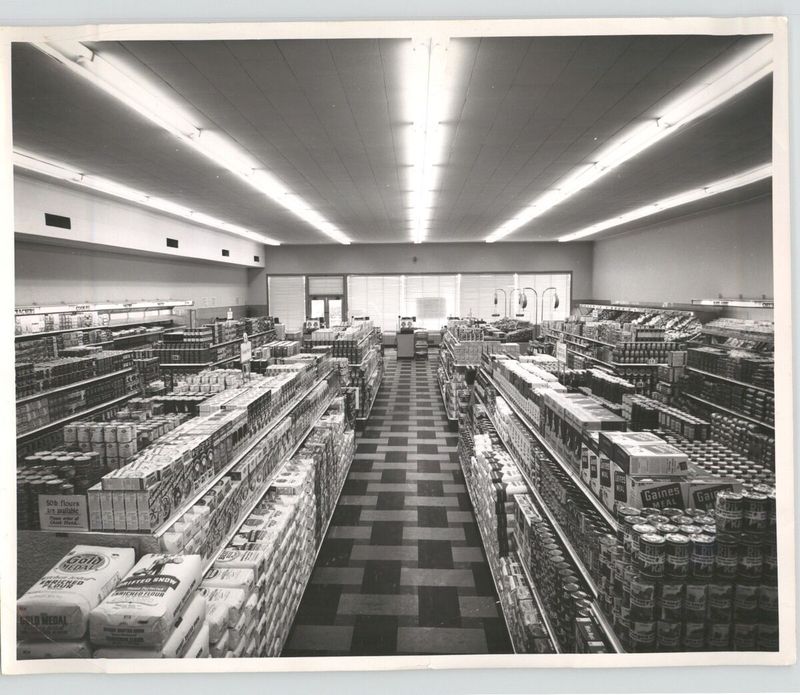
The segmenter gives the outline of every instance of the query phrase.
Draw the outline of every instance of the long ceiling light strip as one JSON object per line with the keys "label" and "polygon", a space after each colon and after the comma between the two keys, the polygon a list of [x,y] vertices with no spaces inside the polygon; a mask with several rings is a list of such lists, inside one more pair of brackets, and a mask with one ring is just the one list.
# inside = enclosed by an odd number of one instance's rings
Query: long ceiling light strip
{"label": "long ceiling light strip", "polygon": [[559,237],[560,242],[574,241],[595,235],[603,231],[643,218],[657,214],[669,209],[685,205],[700,200],[771,177],[772,173],[772,164],[766,164],[721,180],[716,181],[702,188],[693,189],[633,210],[613,218],[591,225],[576,232]]}
{"label": "long ceiling light strip", "polygon": [[433,204],[434,192],[438,182],[441,152],[443,144],[443,130],[440,125],[443,113],[446,90],[445,81],[449,38],[435,38],[412,41],[411,93],[413,117],[408,160],[412,161],[410,189],[411,195],[410,201],[412,238],[413,243],[421,243],[426,240]]}
{"label": "long ceiling light strip", "polygon": [[19,168],[65,181],[183,218],[195,223],[221,230],[250,240],[272,246],[279,246],[280,242],[264,235],[218,219],[206,214],[142,192],[104,178],[82,173],[72,166],[49,161],[30,153],[15,151],[13,155],[13,165]]}
{"label": "long ceiling light strip", "polygon": [[684,93],[662,109],[660,116],[632,127],[611,145],[596,154],[594,163],[583,165],[558,182],[555,187],[537,198],[529,205],[499,227],[486,238],[487,244],[499,241],[609,173],[619,166],[696,119],[729,100],[772,72],[773,67],[773,47],[771,39],[765,39],[747,56],[734,62],[727,63],[708,76],[702,84]]}
{"label": "long ceiling light strip", "polygon": [[89,81],[152,122],[170,133],[216,164],[230,171],[243,181],[319,231],[339,243],[347,245],[351,241],[338,227],[326,219],[304,200],[295,194],[276,177],[264,169],[262,163],[254,159],[230,137],[217,132],[197,127],[189,116],[167,94],[159,93],[153,85],[143,83],[123,66],[92,51],[78,41],[39,43],[33,44],[41,51],[55,59],[74,73]]}

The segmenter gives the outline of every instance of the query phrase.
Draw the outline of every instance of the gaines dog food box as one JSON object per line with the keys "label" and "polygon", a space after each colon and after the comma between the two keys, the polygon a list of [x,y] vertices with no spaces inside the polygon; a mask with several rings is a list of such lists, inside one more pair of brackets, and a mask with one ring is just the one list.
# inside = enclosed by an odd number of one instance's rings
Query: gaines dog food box
{"label": "gaines dog food box", "polygon": [[77,545],[28,590],[17,602],[18,639],[69,641],[81,640],[86,633],[90,612],[100,604],[131,569],[135,560],[133,548],[115,548]]}

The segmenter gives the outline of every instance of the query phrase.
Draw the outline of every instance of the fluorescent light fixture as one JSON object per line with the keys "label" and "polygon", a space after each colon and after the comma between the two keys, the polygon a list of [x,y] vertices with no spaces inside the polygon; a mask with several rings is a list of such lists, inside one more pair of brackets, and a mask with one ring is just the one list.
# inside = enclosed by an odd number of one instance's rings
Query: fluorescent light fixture
{"label": "fluorescent light fixture", "polygon": [[124,64],[113,57],[95,53],[78,41],[34,43],[38,49],[58,61],[72,72],[89,81],[158,126],[166,130],[196,151],[234,174],[243,181],[316,229],[341,244],[350,244],[349,238],[302,199],[294,194],[273,175],[262,168],[263,164],[252,157],[232,138],[224,134],[197,126],[194,119],[164,90],[135,74]]}
{"label": "fluorescent light fixture", "polygon": [[638,124],[629,129],[611,144],[594,155],[594,162],[576,169],[512,218],[502,224],[485,239],[488,244],[499,241],[534,219],[609,173],[617,167],[743,91],[773,71],[773,50],[772,39],[768,38],[756,44],[748,55],[726,63],[712,72],[698,85],[686,91],[662,108],[659,116]]}
{"label": "fluorescent light fixture", "polygon": [[597,234],[605,230],[673,208],[712,196],[771,177],[772,173],[772,164],[766,164],[755,168],[712,183],[702,188],[693,189],[639,208],[630,211],[621,215],[592,225],[576,232],[560,237],[559,242],[572,241]]}
{"label": "fluorescent light fixture", "polygon": [[73,167],[64,164],[48,161],[36,155],[20,151],[14,151],[13,163],[16,167],[62,180],[183,218],[193,222],[268,245],[279,246],[280,242],[266,236],[163,199],[155,197],[105,178],[81,173]]}
{"label": "fluorescent light fixture", "polygon": [[409,82],[412,114],[412,125],[409,146],[409,160],[412,164],[410,187],[411,231],[413,243],[421,243],[426,239],[433,205],[434,191],[438,181],[439,167],[444,138],[441,124],[445,104],[447,56],[450,44],[449,38],[433,38],[412,40]]}

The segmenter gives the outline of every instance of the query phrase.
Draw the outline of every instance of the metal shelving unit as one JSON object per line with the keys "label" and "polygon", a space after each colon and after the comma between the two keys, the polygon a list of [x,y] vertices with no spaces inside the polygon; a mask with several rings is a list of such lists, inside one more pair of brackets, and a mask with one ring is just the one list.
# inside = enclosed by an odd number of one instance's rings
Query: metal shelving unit
{"label": "metal shelving unit", "polygon": [[74,389],[122,375],[133,371],[132,367],[97,376],[87,379],[42,391],[29,395],[21,397],[16,400],[17,405],[39,399],[48,397],[55,394]]}
{"label": "metal shelving unit", "polygon": [[774,425],[757,419],[745,414],[727,407],[707,400],[694,394],[683,392],[683,396],[712,408],[729,414],[738,418],[743,419],[760,426],[774,431]]}
{"label": "metal shelving unit", "polygon": [[[483,403],[486,413],[493,425],[501,441],[508,452],[515,460],[518,468],[540,513],[555,532],[594,600],[592,608],[599,622],[605,631],[608,642],[617,653],[624,652],[613,630],[596,602],[600,595],[598,587],[558,522],[552,514],[546,503],[529,477],[525,468],[516,458],[515,452],[498,427],[494,416],[488,407]],[[533,579],[528,575],[529,583],[534,586]],[[511,406],[509,399],[503,398],[504,402]],[[540,610],[546,615],[541,605]],[[527,574],[529,568],[524,568]]]}
{"label": "metal shelving unit", "polygon": [[756,385],[751,383],[741,381],[733,378],[702,370],[695,367],[687,366],[686,370],[696,373],[700,375],[714,379],[723,381],[745,387],[771,394],[775,393],[774,390],[775,389]]}
{"label": "metal shelving unit", "polygon": [[266,428],[262,430],[258,436],[240,453],[201,488],[186,501],[181,506],[170,518],[151,532],[153,536],[158,537],[162,535],[193,506],[231,470],[245,459],[278,424],[295,409],[316,386],[327,378],[334,369],[330,368],[317,378],[280,411]]}
{"label": "metal shelving unit", "polygon": [[540,445],[572,481],[581,493],[602,517],[608,526],[610,533],[616,533],[617,523],[613,516],[591,492],[572,468],[568,465],[539,432],[537,428],[530,422],[528,418],[501,386],[495,381],[490,374],[485,375],[497,392],[503,395],[506,402],[512,410],[536,439]]}

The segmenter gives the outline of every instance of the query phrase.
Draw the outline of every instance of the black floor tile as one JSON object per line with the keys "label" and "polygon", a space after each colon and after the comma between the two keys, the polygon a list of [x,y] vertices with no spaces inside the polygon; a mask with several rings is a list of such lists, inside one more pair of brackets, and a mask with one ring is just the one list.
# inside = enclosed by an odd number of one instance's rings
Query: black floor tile
{"label": "black floor tile", "polygon": [[444,497],[443,486],[443,481],[438,481],[420,480],[417,484],[419,496],[438,497]]}
{"label": "black floor tile", "polygon": [[446,528],[450,526],[447,516],[447,509],[442,507],[420,506],[417,509],[419,527],[434,528]]}
{"label": "black floor tile", "polygon": [[401,561],[366,561],[365,563],[362,583],[361,588],[361,593],[366,594],[398,594],[400,587]]}
{"label": "black floor tile", "polygon": [[408,462],[408,456],[407,452],[401,451],[388,451],[385,455],[384,461],[388,463],[404,463]]}
{"label": "black floor tile", "polygon": [[439,450],[438,445],[434,444],[417,444],[417,453],[422,454],[438,454]]}
{"label": "black floor tile", "polygon": [[358,443],[356,447],[356,453],[363,453],[361,454],[373,453],[373,454],[377,452],[377,444],[373,443]]}
{"label": "black floor tile", "polygon": [[467,545],[471,547],[482,547],[482,540],[476,523],[467,523],[462,526],[464,533]]}
{"label": "black floor tile", "polygon": [[[505,623],[502,618],[483,618],[483,625],[487,646],[489,653],[510,653],[513,649]],[[502,609],[498,605],[498,613]]]}
{"label": "black floor tile", "polygon": [[338,505],[333,514],[331,522],[331,526],[355,526],[359,523],[362,507],[353,505]]}
{"label": "black floor tile", "polygon": [[457,493],[457,497],[459,502],[459,510],[464,511],[472,511],[472,507],[468,492],[462,493]]}
{"label": "black floor tile", "polygon": [[392,483],[399,484],[406,483],[407,479],[407,471],[402,469],[387,469],[382,471],[381,476],[381,482],[386,483]]}
{"label": "black floor tile", "polygon": [[397,616],[371,615],[360,615],[356,617],[351,644],[351,655],[384,655],[397,653],[397,640],[398,620]]}
{"label": "black floor tile", "polygon": [[461,623],[458,589],[454,587],[432,587],[422,586],[418,588],[419,612],[419,627],[459,627]]}
{"label": "black floor tile", "polygon": [[388,439],[388,446],[399,446],[404,447],[408,446],[408,437],[398,437],[390,436]]}
{"label": "black floor tile", "polygon": [[437,439],[437,433],[432,430],[421,430],[417,432],[417,439]]}
{"label": "black floor tile", "polygon": [[403,545],[403,530],[404,526],[403,522],[376,521],[372,523],[372,530],[370,540],[370,545]]}
{"label": "black floor tile", "polygon": [[424,540],[419,540],[418,545],[419,568],[424,569],[453,569],[452,547],[450,541]]}
{"label": "black floor tile", "polygon": [[427,460],[425,461],[419,461],[417,467],[419,472],[424,473],[441,473],[441,469],[439,461],[433,461]]}
{"label": "black floor tile", "polygon": [[367,489],[368,481],[364,480],[359,480],[347,479],[343,489],[342,494],[347,495],[361,496],[367,494]]}
{"label": "black floor tile", "polygon": [[381,510],[402,510],[405,506],[405,493],[399,492],[378,492],[377,499],[376,509]]}
{"label": "black floor tile", "polygon": [[481,596],[495,596],[495,589],[492,577],[488,565],[475,563],[472,566],[472,571],[477,594]]}
{"label": "black floor tile", "polygon": [[350,562],[350,555],[354,540],[350,539],[346,539],[332,538],[328,537],[322,545],[317,562],[317,566],[330,567],[342,567],[347,566]]}
{"label": "black floor tile", "polygon": [[342,591],[342,586],[317,584],[309,584],[305,592],[295,619],[295,624],[326,625],[333,625],[337,614],[339,601]]}

